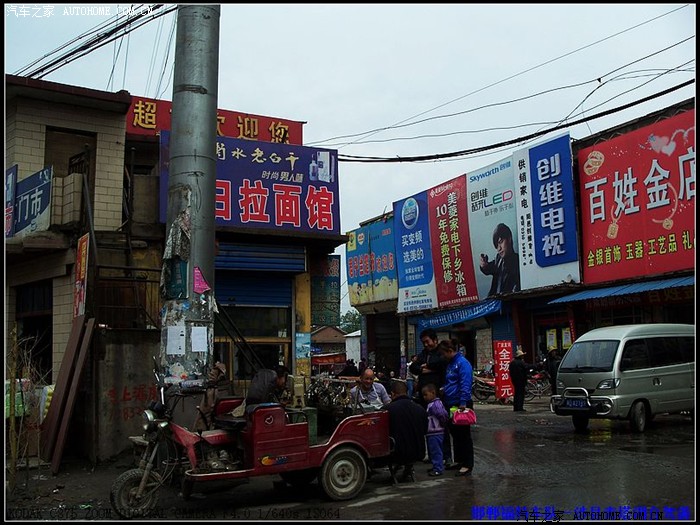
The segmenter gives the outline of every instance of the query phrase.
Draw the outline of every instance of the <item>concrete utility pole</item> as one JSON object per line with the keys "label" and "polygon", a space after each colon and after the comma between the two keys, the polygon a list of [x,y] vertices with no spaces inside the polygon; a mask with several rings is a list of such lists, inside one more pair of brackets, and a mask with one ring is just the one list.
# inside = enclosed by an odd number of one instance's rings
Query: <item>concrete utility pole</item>
{"label": "concrete utility pole", "polygon": [[184,5],[178,7],[170,143],[166,248],[163,258],[162,290],[165,300],[163,309],[160,364],[164,366],[167,379],[174,381],[206,378],[209,367],[213,364],[213,340],[215,304],[214,283],[215,231],[216,138],[217,120],[220,5]]}

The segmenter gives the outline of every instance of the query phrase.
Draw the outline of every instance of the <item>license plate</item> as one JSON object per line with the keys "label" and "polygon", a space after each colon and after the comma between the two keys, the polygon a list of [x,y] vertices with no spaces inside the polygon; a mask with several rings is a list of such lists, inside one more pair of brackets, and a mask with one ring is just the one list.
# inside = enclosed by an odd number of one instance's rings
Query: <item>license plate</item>
{"label": "license plate", "polygon": [[566,398],[564,406],[569,408],[584,409],[588,409],[587,399]]}

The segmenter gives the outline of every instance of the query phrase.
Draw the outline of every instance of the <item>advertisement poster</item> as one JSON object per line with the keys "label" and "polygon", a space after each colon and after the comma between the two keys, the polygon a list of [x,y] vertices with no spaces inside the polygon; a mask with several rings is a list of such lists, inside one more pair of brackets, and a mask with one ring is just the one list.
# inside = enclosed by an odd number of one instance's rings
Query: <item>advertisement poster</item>
{"label": "advertisement poster", "polygon": [[427,192],[423,192],[406,199],[393,203],[394,221],[394,236],[398,278],[399,282],[398,313],[434,309],[437,305],[437,297],[431,252],[429,215]]}
{"label": "advertisement poster", "polygon": [[398,280],[394,249],[393,218],[389,218],[375,222],[348,233],[349,239],[346,245],[346,263],[348,279],[348,289],[350,304],[356,306],[374,302],[397,299],[398,295]]}
{"label": "advertisement poster", "polygon": [[496,386],[496,399],[502,399],[512,397],[514,393],[513,386],[510,378],[509,365],[513,358],[512,341],[508,340],[503,340],[499,341],[493,341],[494,355],[495,359],[494,368],[496,374],[495,378]]}
{"label": "advertisement poster", "polygon": [[587,284],[599,283],[693,269],[695,265],[695,111],[687,111],[579,151],[578,156],[580,185],[583,276]]}
{"label": "advertisement poster", "polygon": [[516,196],[517,232],[513,232],[518,238],[520,269],[520,285],[523,290],[559,284],[563,282],[580,282],[576,207],[570,137],[568,133],[549,141],[515,152],[512,157],[515,173],[514,188]]}
{"label": "advertisement poster", "polygon": [[75,272],[74,306],[73,317],[74,318],[85,314],[86,291],[87,283],[87,271],[89,251],[89,234],[85,234],[78,239],[76,251]]}
{"label": "advertisement poster", "polygon": [[514,178],[511,156],[484,168],[467,174],[469,232],[473,257],[471,262],[476,280],[479,300],[502,293],[509,293],[521,290],[518,226],[516,211],[516,198],[514,190]]}
{"label": "advertisement poster", "polygon": [[428,210],[430,218],[430,236],[433,265],[435,272],[435,283],[439,308],[448,307],[479,301],[476,287],[467,215],[467,201],[466,176],[462,175],[428,190]]}

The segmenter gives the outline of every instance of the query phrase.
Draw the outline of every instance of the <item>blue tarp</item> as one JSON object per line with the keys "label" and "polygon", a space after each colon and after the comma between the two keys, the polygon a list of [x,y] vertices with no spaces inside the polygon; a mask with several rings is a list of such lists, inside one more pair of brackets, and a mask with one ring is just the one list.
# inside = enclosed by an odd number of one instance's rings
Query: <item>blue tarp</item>
{"label": "blue tarp", "polygon": [[417,322],[417,334],[426,328],[430,328],[434,329],[474,319],[498,312],[501,308],[501,301],[496,299],[489,299],[460,309],[444,312],[440,312],[425,318],[419,318]]}
{"label": "blue tarp", "polygon": [[695,282],[694,276],[683,277],[660,280],[646,281],[603,288],[585,290],[558,298],[548,302],[548,304],[563,303],[608,297],[634,294],[675,287],[686,286],[694,286]]}

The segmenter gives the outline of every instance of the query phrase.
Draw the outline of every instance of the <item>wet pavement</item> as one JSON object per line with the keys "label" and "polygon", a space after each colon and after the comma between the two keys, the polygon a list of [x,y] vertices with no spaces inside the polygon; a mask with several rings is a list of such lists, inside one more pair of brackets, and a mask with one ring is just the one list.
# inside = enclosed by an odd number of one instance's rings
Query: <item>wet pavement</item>
{"label": "wet pavement", "polygon": [[[679,415],[658,415],[644,434],[634,434],[625,421],[592,420],[588,434],[575,434],[570,418],[556,416],[549,411],[548,398],[526,403],[527,412],[514,412],[511,405],[476,403],[478,420],[472,431],[475,447],[475,467],[473,476],[455,478],[452,470],[437,478],[427,476],[428,464],[416,466],[416,482],[393,485],[387,470],[380,470],[368,480],[359,497],[343,503],[326,500],[317,482],[301,490],[277,483],[277,476],[259,477],[239,486],[206,486],[189,501],[182,500],[176,487],[164,487],[153,520],[389,520],[450,521],[454,520],[563,521],[584,518],[600,521],[639,517],[654,519],[695,519],[695,424],[690,417]],[[134,457],[128,453],[94,467],[81,461],[65,460],[58,475],[52,476],[48,467],[19,472],[17,489],[6,497],[6,519],[29,521],[44,520],[117,520],[109,502],[109,490],[116,477],[131,466]]]}

